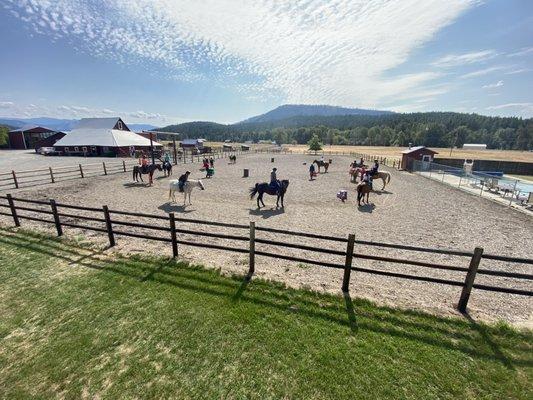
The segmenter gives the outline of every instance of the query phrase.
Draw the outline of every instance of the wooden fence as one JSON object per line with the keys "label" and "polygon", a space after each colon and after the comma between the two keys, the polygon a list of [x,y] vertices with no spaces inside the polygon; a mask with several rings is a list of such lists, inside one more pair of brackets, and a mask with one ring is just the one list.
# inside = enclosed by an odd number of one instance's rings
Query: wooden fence
{"label": "wooden fence", "polygon": [[[533,278],[532,274],[512,272],[492,269],[478,268],[482,259],[508,263],[533,265],[533,259],[486,254],[482,248],[476,247],[473,252],[419,247],[415,246],[359,240],[352,234],[342,237],[328,236],[310,233],[256,226],[252,221],[249,225],[234,224],[177,217],[172,212],[167,216],[108,209],[107,205],[100,208],[58,203],[53,200],[46,201],[15,198],[9,195],[0,197],[0,208],[9,212],[0,211],[0,215],[11,217],[16,227],[20,225],[20,220],[30,220],[55,226],[58,236],[63,235],[63,227],[75,228],[99,232],[108,236],[109,246],[114,246],[118,237],[124,236],[170,243],[172,247],[173,256],[178,257],[180,246],[193,246],[245,254],[249,255],[249,268],[247,278],[251,278],[255,271],[255,258],[261,256],[341,270],[343,278],[342,290],[348,292],[352,271],[362,273],[454,286],[462,288],[457,307],[461,312],[465,312],[472,289],[482,290],[528,296],[533,296],[533,290],[475,283],[476,275],[483,275],[520,280],[528,285]],[[368,260],[449,271],[460,274],[458,279],[447,279],[376,269],[365,268],[354,265],[354,259]],[[465,266],[434,263],[431,259],[421,260],[373,255],[353,250],[356,244],[361,248],[397,249],[409,254],[420,253],[430,255],[435,254],[462,257]],[[336,263],[266,251],[261,249],[261,245],[269,245],[277,249],[295,249],[304,250],[306,255],[323,255],[343,257],[345,263]],[[312,246],[286,242],[282,238],[288,236],[310,239],[319,239],[330,244],[327,246]],[[235,235],[188,229],[186,225],[230,228],[243,233]],[[276,235],[276,241],[261,237],[262,232]],[[239,247],[224,245],[225,240],[242,243]],[[200,240],[207,237],[216,239],[217,243],[205,243]],[[135,217],[135,222],[124,220],[126,216]],[[185,240],[184,236],[192,236],[195,240]],[[339,250],[339,244],[345,246],[345,250]],[[134,228],[142,232],[134,232],[129,228]],[[331,248],[334,242],[338,248]],[[159,232],[162,236],[153,233]]]}
{"label": "wooden fence", "polygon": [[[95,163],[79,164],[66,166],[48,167],[30,170],[14,171],[4,173],[0,173],[0,191],[4,191],[30,187],[38,185],[49,184],[74,179],[81,179],[93,176],[102,176],[122,173],[131,172],[134,166],[139,164],[135,158],[130,160],[107,161]],[[228,152],[220,151],[197,155],[187,154],[181,155],[174,160],[174,165],[199,162],[206,157],[212,157],[216,159],[226,158],[233,154],[242,154],[240,150]]]}

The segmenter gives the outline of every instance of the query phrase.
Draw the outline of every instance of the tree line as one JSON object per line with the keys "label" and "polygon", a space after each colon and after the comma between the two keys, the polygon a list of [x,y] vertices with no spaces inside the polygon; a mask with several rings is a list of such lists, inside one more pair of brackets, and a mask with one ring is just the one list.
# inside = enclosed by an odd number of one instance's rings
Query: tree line
{"label": "tree line", "polygon": [[486,143],[488,148],[526,150],[533,149],[533,119],[525,119],[514,117],[491,117],[474,114],[443,112],[423,113],[397,114],[376,116],[356,115],[322,117],[318,116],[299,116],[276,121],[227,125],[205,122],[193,122],[165,127],[159,130],[182,133],[182,138],[204,138],[211,141],[219,141],[230,139],[237,142],[267,140],[275,141],[280,144],[307,144],[315,134],[323,144],[344,145],[396,146],[421,145],[436,147],[461,146],[465,143]]}

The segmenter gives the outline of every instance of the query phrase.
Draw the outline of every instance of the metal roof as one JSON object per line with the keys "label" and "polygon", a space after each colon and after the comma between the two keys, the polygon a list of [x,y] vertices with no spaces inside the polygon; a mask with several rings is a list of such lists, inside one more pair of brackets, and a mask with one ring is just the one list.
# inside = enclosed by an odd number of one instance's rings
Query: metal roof
{"label": "metal roof", "polygon": [[411,149],[407,149],[403,151],[402,150],[402,154],[411,154],[409,153],[415,152],[422,149],[426,149],[426,150],[435,154],[439,154],[437,152],[425,147],[426,146],[417,146],[413,147],[409,148]]}
{"label": "metal roof", "polygon": [[[56,142],[54,146],[99,146],[118,147],[141,146],[150,146],[150,140],[136,133],[129,131],[111,129],[77,128],[72,131],[60,140]],[[162,146],[162,145],[154,141],[153,142],[153,146]]]}
{"label": "metal roof", "polygon": [[106,128],[109,129],[113,129],[117,123],[120,118],[118,117],[111,117],[107,118],[82,118],[79,123],[74,130],[81,129],[102,129]]}
{"label": "metal roof", "polygon": [[31,130],[37,128],[41,128],[50,132],[54,132],[56,131],[43,126],[37,125],[23,125],[25,126],[8,131],[11,133],[19,132]]}

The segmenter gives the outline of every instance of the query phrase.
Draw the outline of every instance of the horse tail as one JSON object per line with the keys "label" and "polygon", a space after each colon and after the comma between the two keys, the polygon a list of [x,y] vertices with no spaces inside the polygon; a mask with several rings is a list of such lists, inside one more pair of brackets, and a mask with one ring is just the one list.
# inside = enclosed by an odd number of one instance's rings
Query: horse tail
{"label": "horse tail", "polygon": [[387,183],[389,183],[391,178],[391,174],[389,172],[387,175]]}
{"label": "horse tail", "polygon": [[259,183],[256,183],[254,188],[251,188],[250,191],[250,199],[253,199],[255,195],[256,195],[258,191]]}

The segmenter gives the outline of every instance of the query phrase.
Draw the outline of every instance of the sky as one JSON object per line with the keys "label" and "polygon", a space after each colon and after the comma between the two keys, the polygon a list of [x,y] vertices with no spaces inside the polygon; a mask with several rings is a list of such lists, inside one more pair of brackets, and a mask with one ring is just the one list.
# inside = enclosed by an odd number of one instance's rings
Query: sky
{"label": "sky", "polygon": [[4,58],[0,65],[0,116],[17,118],[40,117],[74,118],[108,116],[120,116],[129,123],[148,123],[158,126],[195,120],[233,123],[267,111],[283,104],[321,104],[389,110],[400,112],[453,111],[488,115],[533,117],[533,1],[527,0],[248,0],[3,0],[0,6],[0,51]]}

